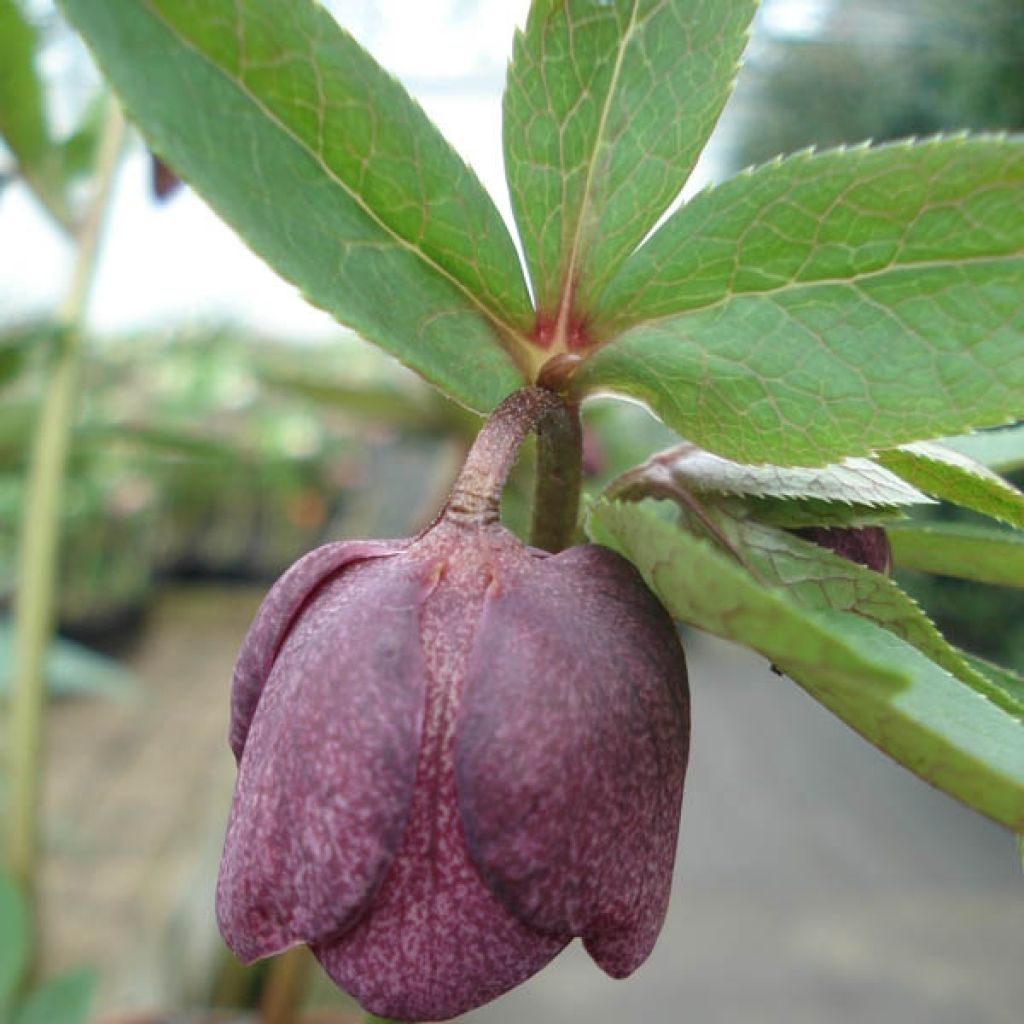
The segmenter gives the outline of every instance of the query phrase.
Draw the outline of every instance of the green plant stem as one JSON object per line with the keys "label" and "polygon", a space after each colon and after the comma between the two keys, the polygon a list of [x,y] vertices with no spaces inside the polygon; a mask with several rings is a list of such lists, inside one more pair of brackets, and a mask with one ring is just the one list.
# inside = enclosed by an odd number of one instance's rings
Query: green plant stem
{"label": "green plant stem", "polygon": [[100,144],[93,195],[75,237],[75,260],[69,289],[55,319],[57,342],[31,451],[23,505],[15,604],[14,682],[10,706],[10,806],[7,821],[7,861],[10,872],[30,903],[34,905],[38,843],[45,691],[44,661],[53,629],[55,577],[63,480],[73,416],[79,356],[80,326],[94,274],[99,238],[123,141],[124,125],[119,109],[112,105]]}
{"label": "green plant stem", "polygon": [[578,403],[566,403],[564,415],[546,417],[537,426],[536,471],[530,541],[532,545],[553,552],[558,552],[571,544],[577,527],[582,473],[582,432]]}
{"label": "green plant stem", "polygon": [[311,952],[304,946],[298,946],[281,953],[270,962],[263,992],[260,999],[259,1018],[261,1024],[295,1024],[305,995],[305,987],[312,961]]}

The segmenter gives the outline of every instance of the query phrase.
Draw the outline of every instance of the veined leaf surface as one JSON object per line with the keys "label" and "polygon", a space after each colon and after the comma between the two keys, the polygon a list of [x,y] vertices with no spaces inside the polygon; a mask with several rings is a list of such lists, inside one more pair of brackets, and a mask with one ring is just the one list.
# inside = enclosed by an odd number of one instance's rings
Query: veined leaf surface
{"label": "veined leaf surface", "polygon": [[591,508],[586,529],[592,540],[617,550],[632,561],[674,617],[702,629],[754,649],[775,661],[783,657],[806,666],[809,671],[830,669],[847,679],[892,692],[909,682],[900,671],[892,671],[874,658],[870,648],[859,648],[838,637],[820,613],[802,606],[781,589],[762,586],[748,571],[710,542],[662,518],[652,504],[599,501]]}
{"label": "veined leaf surface", "polygon": [[738,176],[686,203],[624,266],[599,302],[591,329],[604,343],[576,375],[576,391],[614,390],[640,398],[680,434],[715,453],[743,462],[815,465],[909,441],[1007,421],[1024,412],[1024,140],[983,137],[942,139],[793,157]]}
{"label": "veined leaf surface", "polygon": [[587,529],[593,538],[630,558],[673,616],[760,651],[863,736],[925,780],[1011,828],[1024,829],[1024,724],[1019,718],[954,677],[888,630],[846,611],[814,611],[800,606],[783,592],[763,587],[733,560],[715,550],[710,543],[665,520],[645,504],[599,503],[592,509]]}
{"label": "veined leaf surface", "polygon": [[930,499],[898,476],[869,459],[853,458],[820,467],[757,465],[742,464],[710,453],[692,444],[685,443],[655,454],[641,466],[624,475],[631,485],[656,487],[660,483],[675,484],[699,494],[717,494],[759,499],[801,499],[826,503],[886,507],[926,505],[931,503]]}
{"label": "veined leaf surface", "polygon": [[530,368],[530,348],[519,335],[533,323],[531,306],[515,249],[498,212],[476,178],[405,91],[313,0],[278,3],[271,0],[65,0],[64,7],[158,155],[198,190],[251,247],[306,296],[467,404],[485,410],[521,383]]}
{"label": "veined leaf surface", "polygon": [[534,0],[525,30],[517,36],[504,101],[504,146],[511,197],[535,290],[542,331],[572,329],[563,320],[587,313],[590,301],[654,223],[686,181],[729,95],[756,3],[750,0],[722,4],[716,0]]}
{"label": "veined leaf surface", "polygon": [[[965,684],[1024,719],[1024,706],[1004,700],[1002,691],[983,674],[979,674],[945,638],[919,605],[888,576],[839,555],[799,536],[755,522],[735,518],[718,510],[705,510],[715,525],[765,582],[782,588],[799,603],[811,609],[852,612],[894,633]],[[684,516],[693,524],[692,515],[684,511]]]}
{"label": "veined leaf surface", "polygon": [[892,472],[929,494],[1003,521],[1019,528],[1024,528],[1024,494],[984,465],[953,449],[931,442],[920,442],[878,452],[874,459]]}
{"label": "veined leaf surface", "polygon": [[1015,831],[1024,828],[1024,721],[958,680],[894,634],[858,616],[836,612],[828,616],[836,629],[852,643],[867,645],[880,660],[911,675],[910,686],[890,695],[883,695],[875,688],[852,687],[828,672],[817,675],[782,661],[780,665],[792,678],[860,734],[924,780]]}

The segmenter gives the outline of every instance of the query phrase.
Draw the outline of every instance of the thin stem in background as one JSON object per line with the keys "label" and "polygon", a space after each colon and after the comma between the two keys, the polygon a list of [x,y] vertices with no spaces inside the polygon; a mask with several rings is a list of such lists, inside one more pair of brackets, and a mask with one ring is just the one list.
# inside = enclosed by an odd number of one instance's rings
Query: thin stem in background
{"label": "thin stem in background", "polygon": [[69,290],[55,317],[56,345],[33,440],[23,504],[14,613],[14,677],[10,705],[10,805],[6,823],[8,868],[30,904],[34,906],[39,837],[39,817],[45,694],[45,656],[53,632],[59,521],[66,461],[73,418],[78,370],[81,324],[94,275],[99,240],[124,137],[124,122],[119,109],[112,102],[98,152],[92,199],[74,236],[75,258]]}
{"label": "thin stem in background", "polygon": [[307,979],[312,965],[312,955],[305,946],[297,946],[278,955],[270,963],[259,1007],[259,1019],[262,1024],[294,1024],[298,1019],[298,1012],[304,1000]]}

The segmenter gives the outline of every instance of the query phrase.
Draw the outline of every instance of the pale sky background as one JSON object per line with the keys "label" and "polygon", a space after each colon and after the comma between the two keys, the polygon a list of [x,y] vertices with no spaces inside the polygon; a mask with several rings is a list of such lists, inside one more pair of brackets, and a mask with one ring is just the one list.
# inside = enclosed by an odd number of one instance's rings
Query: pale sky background
{"label": "pale sky background", "polygon": [[[197,320],[236,321],[270,334],[309,339],[335,336],[341,328],[325,314],[313,309],[233,235],[197,196],[185,189],[165,205],[157,205],[150,196],[148,156],[134,136],[118,182],[87,320],[95,333],[119,332]],[[336,0],[329,4],[340,21],[386,67],[398,75],[481,178],[510,224],[511,216],[502,168],[500,119],[501,97],[514,28],[525,20],[528,0]],[[20,185],[0,191],[0,324],[43,314],[55,306],[65,288],[70,262],[68,245]],[[776,35],[813,33],[827,0],[775,0],[762,8],[761,26]],[[43,73],[62,84],[65,99],[83,96],[89,77],[81,45],[67,42],[51,46],[43,53]],[[715,177],[715,148],[712,144],[687,187],[688,195]],[[32,9],[52,18],[52,0],[32,0]]]}

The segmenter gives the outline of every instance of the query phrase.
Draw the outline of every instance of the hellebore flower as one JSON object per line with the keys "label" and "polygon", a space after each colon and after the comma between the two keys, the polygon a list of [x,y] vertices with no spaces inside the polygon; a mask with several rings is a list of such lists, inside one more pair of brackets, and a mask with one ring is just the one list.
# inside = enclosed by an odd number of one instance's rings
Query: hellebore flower
{"label": "hellebore flower", "polygon": [[689,708],[684,658],[672,621],[630,564],[610,550],[587,544],[554,555],[525,547],[496,521],[499,492],[522,436],[557,398],[526,388],[505,402],[482,432],[445,511],[432,527],[410,541],[328,543],[296,563],[269,592],[244,642],[233,680],[231,744],[240,766],[216,895],[219,924],[230,947],[246,962],[306,942],[332,978],[373,1013],[406,1021],[447,1018],[482,1004],[533,975],[577,935],[607,974],[625,977],[649,955],[664,918],[669,894],[688,746]]}

